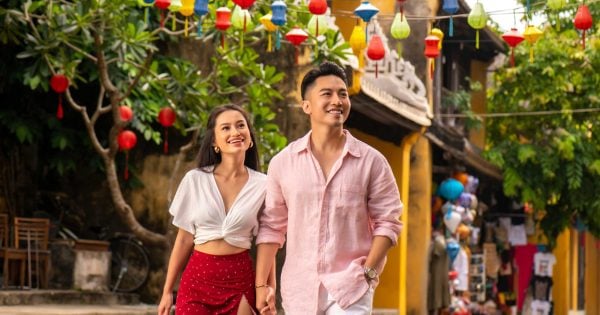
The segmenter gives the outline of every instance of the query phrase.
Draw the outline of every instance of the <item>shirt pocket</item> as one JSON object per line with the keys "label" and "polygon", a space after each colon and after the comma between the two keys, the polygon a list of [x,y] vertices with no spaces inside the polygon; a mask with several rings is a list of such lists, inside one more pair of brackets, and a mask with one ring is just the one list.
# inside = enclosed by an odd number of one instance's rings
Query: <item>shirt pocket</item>
{"label": "shirt pocket", "polygon": [[337,203],[339,208],[355,208],[366,207],[366,188],[360,185],[343,183],[339,190],[339,198]]}

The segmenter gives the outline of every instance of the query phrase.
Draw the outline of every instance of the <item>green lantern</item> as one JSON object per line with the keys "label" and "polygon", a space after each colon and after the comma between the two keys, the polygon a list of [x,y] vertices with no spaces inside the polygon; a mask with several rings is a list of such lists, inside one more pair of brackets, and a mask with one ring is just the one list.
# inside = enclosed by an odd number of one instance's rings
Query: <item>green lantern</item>
{"label": "green lantern", "polygon": [[236,5],[232,13],[231,21],[233,28],[241,30],[240,35],[240,49],[243,49],[244,45],[244,34],[247,29],[254,29],[254,24],[251,17],[250,13],[247,9],[243,9],[239,6]]}
{"label": "green lantern", "polygon": [[488,17],[484,9],[483,4],[477,2],[474,7],[471,11],[468,16],[468,24],[476,30],[476,49],[479,49],[479,30],[484,28],[486,26]]}
{"label": "green lantern", "polygon": [[405,16],[404,15],[400,13],[396,13],[396,14],[392,23],[391,28],[391,34],[393,38],[398,39],[403,39],[407,38],[410,34],[411,30],[410,26],[407,21]]}
{"label": "green lantern", "polygon": [[557,25],[557,28],[560,32],[560,20],[558,17],[558,11],[562,10],[565,6],[567,1],[565,0],[547,0],[547,5],[550,10],[550,11],[554,11]]}
{"label": "green lantern", "polygon": [[175,31],[176,27],[176,13],[181,9],[182,5],[182,4],[181,0],[171,0],[170,4],[168,8],[172,15],[172,30]]}
{"label": "green lantern", "polygon": [[[309,34],[310,34],[316,37],[320,34],[324,34],[328,29],[328,23],[327,16],[325,15],[312,15],[312,16],[308,23],[307,27]],[[318,31],[317,28],[317,20],[318,22]]]}

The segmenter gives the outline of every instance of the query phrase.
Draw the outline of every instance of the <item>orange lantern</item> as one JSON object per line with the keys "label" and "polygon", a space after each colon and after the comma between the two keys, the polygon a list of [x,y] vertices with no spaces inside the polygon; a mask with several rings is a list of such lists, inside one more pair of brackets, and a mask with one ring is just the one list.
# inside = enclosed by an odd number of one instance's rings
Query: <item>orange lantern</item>
{"label": "orange lantern", "polygon": [[50,81],[50,85],[53,90],[57,93],[59,94],[59,99],[57,111],[56,115],[59,120],[63,118],[64,112],[63,114],[62,99],[62,93],[64,93],[67,89],[69,85],[69,79],[65,76],[61,74],[56,74],[51,77]]}
{"label": "orange lantern", "polygon": [[511,47],[511,56],[510,63],[511,61],[511,65],[513,68],[515,64],[514,57],[514,51],[515,47],[519,44],[525,39],[523,35],[519,33],[517,29],[515,28],[511,28],[511,30],[506,32],[502,35],[502,37],[507,44]]}
{"label": "orange lantern", "polygon": [[299,48],[298,46],[308,38],[308,34],[297,26],[295,26],[285,35],[287,40],[295,46],[295,61],[297,65],[298,63]]}
{"label": "orange lantern", "polygon": [[164,147],[164,153],[167,154],[168,152],[168,127],[172,126],[174,123],[176,119],[176,114],[174,110],[170,107],[164,107],[159,111],[158,118],[159,123],[164,127],[165,134]]}
{"label": "orange lantern", "polygon": [[582,4],[578,9],[574,21],[574,25],[577,29],[582,30],[583,49],[585,49],[585,34],[587,29],[591,28],[593,21],[592,17],[588,8],[585,4]]}
{"label": "orange lantern", "polygon": [[430,58],[430,78],[433,78],[433,74],[435,66],[435,60],[439,55],[440,54],[439,45],[440,38],[434,35],[430,35],[425,38],[425,51],[424,53],[426,57]]}
{"label": "orange lantern", "polygon": [[129,130],[122,130],[118,135],[117,139],[120,150],[125,151],[126,158],[124,174],[124,180],[128,180],[129,175],[128,168],[128,155],[129,150],[135,146],[137,141],[137,137],[135,133]]}
{"label": "orange lantern", "polygon": [[375,61],[375,76],[377,79],[378,75],[378,61],[384,58],[385,56],[385,49],[382,40],[380,36],[376,34],[377,35],[373,35],[368,45],[367,51],[367,55],[371,60]]}
{"label": "orange lantern", "polygon": [[221,41],[221,45],[223,49],[225,46],[225,33],[227,29],[231,26],[231,11],[229,8],[225,7],[221,7],[216,10],[216,18],[215,27],[221,31],[222,32]]}

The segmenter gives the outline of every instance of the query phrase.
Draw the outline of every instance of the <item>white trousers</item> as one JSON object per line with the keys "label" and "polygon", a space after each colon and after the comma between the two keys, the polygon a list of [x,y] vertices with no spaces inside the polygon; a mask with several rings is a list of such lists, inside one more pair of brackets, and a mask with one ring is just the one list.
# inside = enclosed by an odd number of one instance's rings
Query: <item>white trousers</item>
{"label": "white trousers", "polygon": [[374,293],[374,289],[370,287],[364,295],[357,301],[346,309],[342,309],[336,302],[333,298],[321,284],[319,291],[319,295],[318,310],[320,315],[366,315],[372,313],[372,308]]}

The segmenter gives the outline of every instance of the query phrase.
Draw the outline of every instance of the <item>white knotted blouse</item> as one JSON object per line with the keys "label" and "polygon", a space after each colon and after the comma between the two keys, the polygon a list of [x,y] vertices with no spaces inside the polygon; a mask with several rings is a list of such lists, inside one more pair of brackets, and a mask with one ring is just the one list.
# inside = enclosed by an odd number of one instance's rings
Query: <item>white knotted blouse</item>
{"label": "white knotted blouse", "polygon": [[195,169],[188,172],[181,181],[169,210],[170,214],[174,216],[172,224],[194,235],[194,244],[202,244],[212,240],[223,239],[228,243],[237,247],[249,249],[253,238],[256,234],[258,229],[258,212],[263,208],[266,189],[266,175],[251,169],[247,168],[249,176],[248,180],[237,196],[230,209],[226,211],[222,197],[220,193],[211,166],[206,172],[200,169]]}

